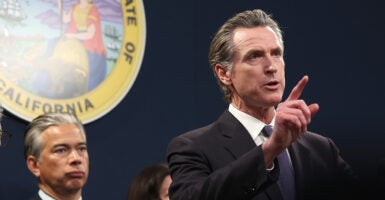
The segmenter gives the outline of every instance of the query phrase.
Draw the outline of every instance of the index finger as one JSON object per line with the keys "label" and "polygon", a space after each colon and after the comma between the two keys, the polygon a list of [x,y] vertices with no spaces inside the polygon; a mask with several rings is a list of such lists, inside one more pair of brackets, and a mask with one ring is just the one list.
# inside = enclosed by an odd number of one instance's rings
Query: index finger
{"label": "index finger", "polygon": [[307,83],[309,78],[308,77],[306,74],[297,84],[292,90],[290,94],[287,99],[288,100],[296,100],[301,96],[302,92],[305,87]]}

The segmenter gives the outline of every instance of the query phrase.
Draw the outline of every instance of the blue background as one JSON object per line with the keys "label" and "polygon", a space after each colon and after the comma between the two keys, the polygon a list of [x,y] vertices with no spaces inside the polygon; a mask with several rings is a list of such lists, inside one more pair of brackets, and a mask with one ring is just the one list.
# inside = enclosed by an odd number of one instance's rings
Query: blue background
{"label": "blue background", "polygon": [[[316,102],[320,104],[320,111],[313,119],[310,129],[333,139],[340,148],[342,154],[364,180],[371,184],[378,178],[379,160],[385,158],[385,116],[385,81],[384,77],[385,59],[385,24],[384,7],[380,0],[328,0],[318,1],[296,0],[269,1],[265,0],[193,0],[189,1],[165,0],[144,0],[147,28],[146,47],[142,66],[134,85],[121,103],[105,116],[85,126],[87,133],[90,158],[90,175],[83,192],[83,199],[124,199],[130,182],[140,169],[151,164],[165,161],[165,154],[168,142],[174,137],[188,130],[205,125],[215,120],[227,108],[207,61],[207,55],[211,38],[221,24],[236,13],[248,9],[260,8],[273,15],[284,31],[287,89],[284,98],[300,78],[306,74],[310,76],[310,81],[306,88],[302,97],[309,103]],[[27,168],[23,156],[23,133],[27,123],[7,112],[2,123],[5,131],[15,134],[7,147],[0,149],[0,200],[25,199],[38,191],[37,182]]]}

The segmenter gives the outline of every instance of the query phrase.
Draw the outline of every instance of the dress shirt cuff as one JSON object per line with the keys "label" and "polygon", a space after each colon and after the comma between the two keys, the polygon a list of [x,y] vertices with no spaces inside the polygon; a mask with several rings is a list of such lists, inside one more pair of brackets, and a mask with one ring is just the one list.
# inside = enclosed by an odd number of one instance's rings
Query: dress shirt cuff
{"label": "dress shirt cuff", "polygon": [[274,165],[275,167],[274,163],[275,162],[273,162],[271,167],[266,169],[269,173],[270,172],[274,170]]}

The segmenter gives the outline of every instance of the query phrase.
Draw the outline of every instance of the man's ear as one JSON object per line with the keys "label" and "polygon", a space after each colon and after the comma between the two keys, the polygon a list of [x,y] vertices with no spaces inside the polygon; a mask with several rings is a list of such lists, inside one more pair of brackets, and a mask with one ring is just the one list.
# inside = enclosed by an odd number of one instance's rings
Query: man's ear
{"label": "man's ear", "polygon": [[226,85],[231,85],[232,83],[231,77],[229,76],[231,76],[231,72],[230,71],[226,69],[226,67],[220,64],[216,64],[214,68],[215,72],[217,75],[217,76],[222,83]]}
{"label": "man's ear", "polygon": [[29,155],[26,160],[27,166],[28,168],[31,172],[33,174],[37,177],[41,176],[40,175],[40,172],[38,160],[37,158],[31,155]]}

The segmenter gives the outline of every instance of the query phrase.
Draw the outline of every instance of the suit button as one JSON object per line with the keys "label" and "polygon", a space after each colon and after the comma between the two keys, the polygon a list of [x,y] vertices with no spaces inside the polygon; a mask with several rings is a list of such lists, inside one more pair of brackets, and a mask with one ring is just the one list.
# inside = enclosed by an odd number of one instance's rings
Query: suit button
{"label": "suit button", "polygon": [[256,188],[252,187],[251,187],[249,188],[248,188],[247,192],[250,193],[255,192]]}

